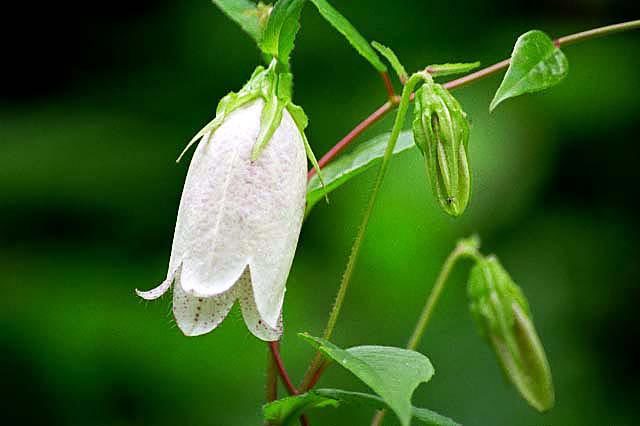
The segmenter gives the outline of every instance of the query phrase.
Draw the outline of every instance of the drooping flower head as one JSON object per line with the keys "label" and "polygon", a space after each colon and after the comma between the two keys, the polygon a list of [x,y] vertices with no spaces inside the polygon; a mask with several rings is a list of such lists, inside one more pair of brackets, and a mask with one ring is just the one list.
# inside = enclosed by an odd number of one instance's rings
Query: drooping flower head
{"label": "drooping flower head", "polygon": [[186,336],[201,335],[215,329],[227,315],[235,302],[239,302],[246,325],[255,336],[266,341],[276,341],[282,333],[282,308],[287,277],[292,263],[304,214],[307,172],[305,149],[308,145],[304,133],[306,118],[303,111],[290,102],[291,74],[277,74],[273,65],[266,69],[259,67],[240,92],[227,95],[219,104],[215,119],[197,134],[187,147],[199,141],[188,171],[179,208],[167,278],[160,286],[147,292],[136,291],[140,297],[149,300],[158,298],[173,285],[173,312],[179,327]]}

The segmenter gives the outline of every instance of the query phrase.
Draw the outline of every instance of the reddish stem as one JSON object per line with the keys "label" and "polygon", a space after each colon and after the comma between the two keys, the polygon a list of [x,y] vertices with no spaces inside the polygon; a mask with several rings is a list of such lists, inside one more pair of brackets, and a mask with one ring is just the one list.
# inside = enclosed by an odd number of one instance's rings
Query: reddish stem
{"label": "reddish stem", "polygon": [[[388,101],[362,121],[324,155],[318,162],[319,167],[322,168],[335,158],[339,154],[352,142],[360,135],[372,125],[386,115],[390,111],[391,111],[396,104]],[[312,168],[308,173],[308,179],[310,179],[316,172],[315,168]]]}
{"label": "reddish stem", "polygon": [[391,80],[389,74],[386,72],[381,72],[380,74],[383,80],[383,81],[389,100],[393,101],[396,97],[397,96]]}
{"label": "reddish stem", "polygon": [[468,84],[484,78],[489,76],[503,69],[508,67],[510,63],[510,59],[506,59],[483,69],[448,82],[443,84],[446,89],[451,90],[462,87]]}
{"label": "reddish stem", "polygon": [[[272,357],[281,379],[287,390],[290,395],[299,395],[300,393],[293,383],[284,365],[279,349],[279,341],[272,341],[267,343],[271,351]],[[299,420],[302,426],[309,426],[309,422],[306,415],[302,415]]]}
{"label": "reddish stem", "polygon": [[279,341],[268,342],[268,344],[270,349],[277,368],[279,374],[287,390],[290,395],[298,395],[299,392],[291,380],[285,367],[281,356],[279,350]]}
{"label": "reddish stem", "polygon": [[317,368],[313,372],[308,382],[303,388],[305,392],[315,387],[315,386],[320,379],[325,370],[329,365],[329,364],[326,360],[322,360]]}

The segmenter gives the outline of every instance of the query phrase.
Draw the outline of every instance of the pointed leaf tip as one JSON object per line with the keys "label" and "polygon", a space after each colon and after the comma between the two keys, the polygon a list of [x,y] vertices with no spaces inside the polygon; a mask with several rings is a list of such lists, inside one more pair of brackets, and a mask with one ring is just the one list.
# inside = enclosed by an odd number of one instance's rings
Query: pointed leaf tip
{"label": "pointed leaf tip", "polygon": [[420,383],[428,382],[434,374],[434,369],[427,357],[417,352],[400,348],[381,346],[361,346],[344,349],[340,348],[328,341],[305,333],[299,335],[316,347],[328,357],[352,373],[379,395],[397,416],[403,426],[408,426],[412,415],[411,397],[414,391]]}
{"label": "pointed leaf tip", "polygon": [[500,103],[510,98],[547,89],[559,83],[568,74],[568,60],[562,51],[556,46],[551,38],[542,31],[532,30],[520,36],[515,45],[511,58],[511,62],[502,82],[490,104],[491,113]]}

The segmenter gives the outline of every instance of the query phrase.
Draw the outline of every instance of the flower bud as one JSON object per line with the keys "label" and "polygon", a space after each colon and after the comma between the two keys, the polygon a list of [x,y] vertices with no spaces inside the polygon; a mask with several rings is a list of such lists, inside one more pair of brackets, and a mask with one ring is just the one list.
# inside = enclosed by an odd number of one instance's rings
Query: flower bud
{"label": "flower bud", "polygon": [[463,213],[468,203],[470,195],[470,175],[467,157],[469,130],[469,126],[466,115],[458,102],[443,86],[433,83],[426,83],[416,91],[413,127],[414,140],[424,155],[427,172],[432,185],[433,191],[444,211],[453,216],[458,216]]}
{"label": "flower bud", "polygon": [[539,411],[546,411],[554,405],[554,391],[551,373],[544,349],[536,332],[526,298],[499,262],[493,255],[477,262],[470,274],[468,288],[471,312],[481,332],[488,340],[495,352],[502,368],[507,377],[515,386],[523,398],[533,407]]}

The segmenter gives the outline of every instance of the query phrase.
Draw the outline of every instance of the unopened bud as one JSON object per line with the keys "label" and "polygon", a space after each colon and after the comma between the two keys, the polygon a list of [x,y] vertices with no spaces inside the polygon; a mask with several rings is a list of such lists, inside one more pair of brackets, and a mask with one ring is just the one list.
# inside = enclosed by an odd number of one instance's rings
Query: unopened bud
{"label": "unopened bud", "polygon": [[554,391],[550,368],[543,348],[532,321],[527,301],[521,290],[494,256],[477,261],[470,274],[468,289],[471,312],[483,335],[488,339],[498,358],[500,364],[507,377],[515,386],[523,398],[533,407],[539,411],[546,411],[554,405]]}
{"label": "unopened bud", "polygon": [[453,216],[459,216],[464,212],[470,197],[470,175],[467,157],[469,132],[469,124],[465,113],[458,102],[443,86],[433,83],[426,83],[416,91],[415,102],[415,114],[413,124],[413,132],[415,142],[422,152],[425,158],[427,173],[431,182],[434,193],[444,211]]}

